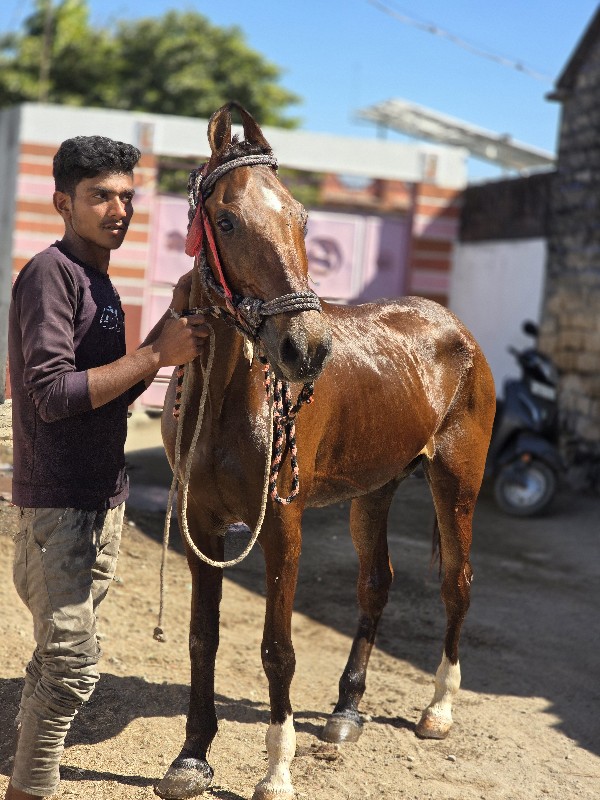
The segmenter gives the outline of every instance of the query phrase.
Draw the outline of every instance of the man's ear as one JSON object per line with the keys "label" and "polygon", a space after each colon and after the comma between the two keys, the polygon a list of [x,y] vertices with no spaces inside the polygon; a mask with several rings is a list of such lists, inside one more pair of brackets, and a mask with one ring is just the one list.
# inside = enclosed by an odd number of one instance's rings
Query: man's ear
{"label": "man's ear", "polygon": [[53,204],[57,212],[65,219],[70,219],[72,208],[72,197],[67,193],[59,191],[55,191],[53,195]]}

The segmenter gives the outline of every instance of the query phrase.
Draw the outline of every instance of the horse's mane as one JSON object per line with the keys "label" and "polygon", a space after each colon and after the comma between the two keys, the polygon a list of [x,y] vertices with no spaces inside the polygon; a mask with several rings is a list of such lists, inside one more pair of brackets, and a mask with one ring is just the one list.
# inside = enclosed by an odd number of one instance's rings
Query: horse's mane
{"label": "horse's mane", "polygon": [[271,147],[264,147],[254,143],[243,140],[240,141],[239,137],[236,133],[233,137],[230,144],[225,151],[219,158],[219,164],[223,164],[241,157],[251,155],[273,155]]}

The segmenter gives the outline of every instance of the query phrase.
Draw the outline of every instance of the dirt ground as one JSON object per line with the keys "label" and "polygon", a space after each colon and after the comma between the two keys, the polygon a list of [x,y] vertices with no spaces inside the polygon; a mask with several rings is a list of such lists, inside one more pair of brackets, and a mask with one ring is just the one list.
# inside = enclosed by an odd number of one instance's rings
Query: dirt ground
{"label": "dirt ground", "polygon": [[[455,726],[445,741],[418,741],[413,725],[432,696],[433,676],[441,655],[444,620],[437,573],[428,571],[433,508],[424,479],[410,478],[399,490],[390,515],[390,546],[396,576],[371,663],[362,711],[367,721],[361,741],[338,748],[320,742],[317,734],[336,699],[338,680],[346,660],[356,620],[355,594],[356,560],[347,531],[347,507],[306,512],[301,569],[293,628],[298,667],[292,689],[298,740],[292,772],[298,797],[322,800],[410,800],[557,800],[600,797],[600,650],[598,612],[600,593],[600,499],[562,491],[548,517],[524,521],[501,515],[485,490],[477,508],[472,562],[475,572],[471,609],[464,630],[461,652],[463,684],[454,706]],[[146,800],[183,741],[188,692],[187,624],[189,612],[190,581],[175,526],[169,558],[166,621],[168,642],[161,645],[152,639],[158,606],[160,543],[169,470],[158,443],[158,422],[137,421],[127,448],[134,489],[128,511],[117,577],[102,610],[103,676],[93,698],[76,719],[68,737],[58,798],[74,796],[88,800]],[[258,547],[244,563],[226,572],[217,676],[219,731],[210,755],[216,778],[206,797],[233,800],[249,799],[267,764],[264,737],[268,720],[268,694],[259,651],[264,611],[262,558]],[[30,619],[12,587],[11,564],[15,510],[5,498],[0,503],[0,637],[0,794],[5,789],[11,769],[14,720],[24,667],[32,648]],[[6,472],[0,490],[9,493]]]}

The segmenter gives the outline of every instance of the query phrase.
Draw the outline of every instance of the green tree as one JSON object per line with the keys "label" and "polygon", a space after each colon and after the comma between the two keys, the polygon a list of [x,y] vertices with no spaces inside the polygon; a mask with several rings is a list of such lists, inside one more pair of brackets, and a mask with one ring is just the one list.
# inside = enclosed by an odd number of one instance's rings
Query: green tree
{"label": "green tree", "polygon": [[198,117],[206,117],[228,100],[235,99],[247,108],[260,124],[296,127],[299,121],[286,113],[289,106],[299,103],[301,99],[278,84],[283,72],[246,44],[242,30],[237,27],[222,28],[214,25],[203,15],[193,12],[169,11],[161,17],[119,22],[111,28],[91,28],[87,0],[36,0],[34,12],[25,22],[23,31],[0,38],[0,107],[37,100],[69,105],[105,107]]}

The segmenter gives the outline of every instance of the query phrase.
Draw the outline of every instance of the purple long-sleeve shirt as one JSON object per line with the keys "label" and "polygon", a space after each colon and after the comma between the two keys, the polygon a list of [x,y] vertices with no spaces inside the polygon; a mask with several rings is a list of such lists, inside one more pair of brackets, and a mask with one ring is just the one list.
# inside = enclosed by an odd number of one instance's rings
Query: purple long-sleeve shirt
{"label": "purple long-sleeve shirt", "polygon": [[21,271],[14,284],[9,319],[9,365],[11,380],[13,424],[13,504],[26,507],[69,507],[92,510],[114,507],[128,498],[128,482],[125,469],[124,446],[127,430],[127,408],[144,388],[142,383],[100,408],[92,409],[86,370],[114,362],[125,354],[124,316],[118,294],[107,275],[77,260],[58,242],[34,257]]}

